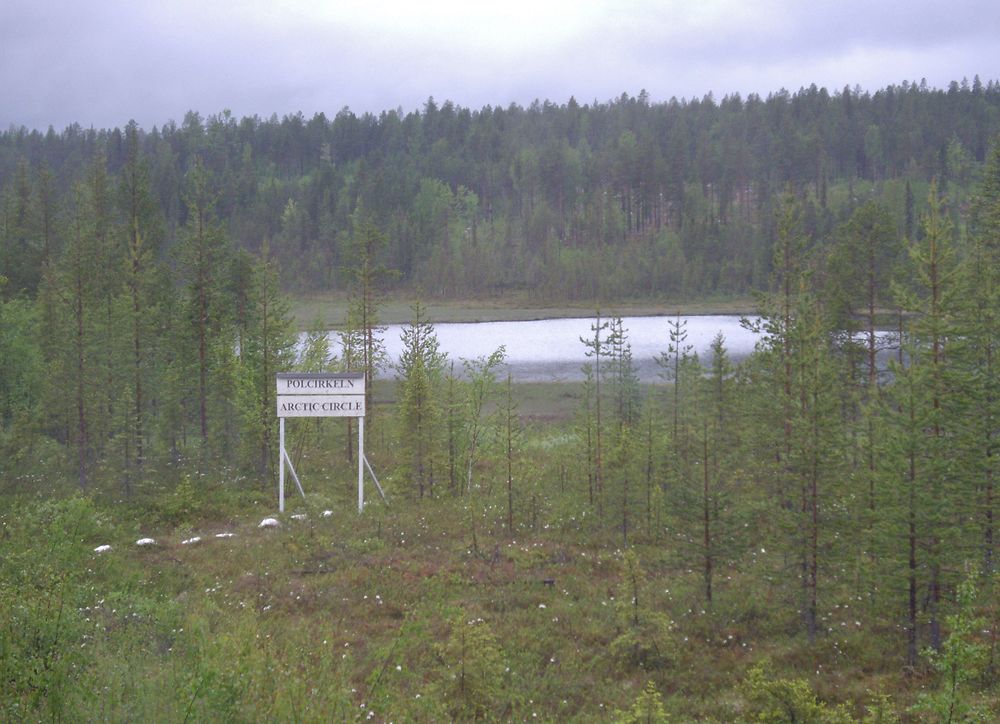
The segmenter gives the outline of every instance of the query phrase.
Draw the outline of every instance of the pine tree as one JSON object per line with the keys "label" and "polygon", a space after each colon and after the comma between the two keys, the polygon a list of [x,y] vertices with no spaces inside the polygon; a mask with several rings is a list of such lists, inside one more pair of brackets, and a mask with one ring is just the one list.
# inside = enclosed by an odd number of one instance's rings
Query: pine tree
{"label": "pine tree", "polygon": [[962,421],[960,434],[962,457],[969,462],[969,497],[973,498],[966,513],[978,522],[979,540],[975,545],[982,547],[982,570],[990,574],[995,568],[996,485],[997,457],[1000,452],[1000,337],[1000,139],[993,146],[983,174],[980,189],[974,200],[970,227],[972,246],[962,270],[962,290],[956,322],[960,333],[954,336],[954,357],[961,376],[957,393]]}
{"label": "pine tree", "polygon": [[631,348],[628,338],[628,330],[625,328],[621,317],[615,317],[610,321],[609,334],[607,340],[610,356],[610,378],[612,389],[612,397],[615,403],[615,415],[619,426],[631,426],[637,421],[640,411],[640,396],[639,381],[634,367]]}
{"label": "pine tree", "polygon": [[4,300],[20,296],[34,298],[39,281],[41,251],[36,236],[30,170],[27,160],[22,158],[17,161],[12,187],[5,202],[4,223],[0,230],[0,265],[7,280],[2,290]]}
{"label": "pine tree", "polygon": [[[863,357],[863,373],[856,375],[859,384],[856,397],[860,402],[864,424],[862,450],[868,486],[868,507],[874,511],[875,497],[874,415],[876,411],[880,385],[878,362],[880,344],[877,313],[889,298],[890,277],[901,251],[889,210],[884,204],[869,201],[857,209],[841,228],[829,261],[829,272],[832,302],[830,312],[841,333],[842,345],[853,363],[856,351]],[[856,341],[860,334],[862,342]]]}
{"label": "pine tree", "polygon": [[433,326],[426,319],[424,307],[418,302],[413,305],[411,322],[402,332],[403,349],[398,366],[400,376],[398,389],[401,442],[403,446],[406,474],[415,485],[419,497],[433,496],[436,471],[440,457],[439,445],[442,408],[441,398],[444,378],[445,355],[439,351],[439,346]]}
{"label": "pine tree", "polygon": [[835,521],[833,511],[844,506],[835,483],[840,477],[843,462],[840,399],[836,385],[830,384],[831,380],[843,380],[844,376],[838,368],[839,359],[831,353],[831,334],[819,304],[808,295],[802,295],[797,306],[792,332],[793,377],[791,386],[797,402],[793,418],[793,433],[788,464],[800,491],[797,515],[798,556],[801,564],[802,612],[806,632],[811,643],[815,639],[818,629],[818,596],[821,574],[821,539],[829,531],[848,531],[847,520]]}
{"label": "pine tree", "polygon": [[111,227],[107,179],[103,166],[103,157],[98,155],[89,168],[87,178],[74,186],[73,199],[65,220],[51,219],[49,233],[53,239],[65,236],[62,248],[56,251],[54,242],[50,247],[52,258],[44,265],[42,283],[39,293],[42,316],[43,353],[54,378],[68,383],[49,386],[44,407],[48,414],[48,424],[57,431],[57,438],[70,440],[75,450],[77,480],[79,487],[87,487],[96,457],[109,438],[112,423],[108,418],[115,390],[106,388],[108,360],[117,359],[115,346],[110,344],[106,335],[105,306],[121,257],[111,266],[105,265],[108,238]]}
{"label": "pine tree", "polygon": [[[607,357],[610,351],[606,332],[609,327],[608,323],[602,320],[599,310],[590,328],[594,337],[579,339],[585,346],[585,355],[594,360],[591,378],[588,372],[588,377],[593,380],[593,426],[587,424],[588,450],[590,450],[591,430],[593,431],[593,453],[592,457],[593,469],[593,492],[591,503],[596,496],[596,507],[598,519],[603,520],[604,490],[602,435],[603,427],[601,409],[602,398],[601,385],[602,374],[601,361],[602,357]],[[586,398],[589,419],[590,394]],[[590,368],[589,362],[585,367]]]}
{"label": "pine tree", "polygon": [[70,359],[63,359],[65,379],[74,380],[75,432],[73,436],[77,450],[77,478],[80,488],[86,487],[92,455],[91,431],[92,403],[89,392],[95,380],[92,360],[97,350],[94,346],[93,321],[97,299],[95,281],[100,276],[96,261],[96,238],[93,228],[88,224],[86,190],[78,186],[76,206],[70,234],[61,266],[61,280],[52,282],[61,288],[72,319],[71,329],[65,330],[72,342],[68,347],[72,350]]}
{"label": "pine tree", "polygon": [[482,438],[487,425],[486,416],[487,405],[495,398],[497,391],[496,371],[503,364],[506,353],[505,347],[501,345],[492,354],[471,360],[462,359],[466,379],[465,412],[465,426],[467,441],[465,448],[465,465],[466,471],[465,490],[467,494],[471,494],[473,487],[473,470],[481,454]]}
{"label": "pine tree", "polygon": [[594,388],[595,388],[593,368],[589,363],[581,367],[584,377],[582,388],[582,403],[577,412],[576,430],[578,437],[578,443],[583,450],[583,454],[579,459],[583,462],[585,475],[587,482],[587,494],[589,506],[593,509],[595,504],[595,469],[594,432],[595,425],[593,411]]}
{"label": "pine tree", "polygon": [[[294,365],[296,371],[311,373],[328,372],[339,367],[339,359],[331,353],[329,330],[322,316],[317,315],[305,333],[297,359]],[[307,450],[311,450],[323,436],[323,432],[334,419],[314,417],[297,421],[296,447],[292,455],[294,469],[301,470],[300,461]]]}
{"label": "pine tree", "polygon": [[732,402],[731,377],[733,371],[725,345],[724,337],[720,331],[711,343],[712,358],[709,374],[700,380],[698,402],[700,408],[701,446],[699,461],[702,479],[701,513],[702,531],[702,565],[706,603],[711,606],[713,600],[714,572],[721,552],[720,533],[722,511],[727,505],[727,478],[730,474],[728,463],[734,443],[731,431],[729,406]]}
{"label": "pine tree", "polygon": [[697,441],[698,386],[703,371],[698,355],[687,341],[687,321],[678,315],[668,323],[668,348],[655,359],[662,370],[661,375],[668,383],[666,405],[669,417],[669,434],[665,440],[667,492],[682,520],[690,517],[689,513],[697,507],[696,501],[698,497],[692,487],[696,479],[694,464],[699,457]]}
{"label": "pine tree", "polygon": [[269,256],[269,251],[266,243],[254,267],[253,283],[249,297],[249,322],[245,340],[245,351],[241,357],[240,389],[246,451],[249,459],[255,459],[258,471],[263,474],[274,474],[274,431],[276,419],[276,373],[290,368],[294,359],[295,338],[287,300],[280,292],[277,265]]}
{"label": "pine tree", "polygon": [[379,308],[381,300],[380,286],[391,274],[381,261],[380,257],[386,244],[386,238],[370,218],[364,217],[359,211],[351,243],[353,260],[350,272],[353,283],[353,290],[349,313],[360,336],[358,363],[365,376],[366,406],[367,416],[372,416],[373,381],[377,375],[387,364],[384,344],[380,336],[384,331],[379,322]]}
{"label": "pine tree", "polygon": [[[34,303],[20,298],[3,300],[3,290],[0,289],[0,475],[10,477],[35,438],[37,407],[42,401],[46,381],[43,372],[45,367],[41,349],[36,336],[38,317]],[[8,282],[0,273],[0,288]]]}
{"label": "pine tree", "polygon": [[639,382],[632,361],[631,345],[628,340],[628,332],[620,317],[614,317],[609,323],[609,333],[606,341],[608,348],[608,374],[614,408],[615,427],[612,432],[611,443],[614,475],[612,479],[619,484],[621,491],[621,529],[623,544],[627,546],[630,526],[630,486],[636,475],[635,447],[636,426],[640,412],[640,397]]}
{"label": "pine tree", "polygon": [[[131,377],[132,409],[129,433],[133,454],[125,456],[134,467],[142,467],[147,451],[148,381],[154,358],[154,326],[155,313],[153,290],[158,234],[156,223],[156,207],[150,191],[148,164],[141,156],[138,125],[132,120],[126,128],[127,155],[120,186],[120,206],[125,217],[126,259],[125,283],[130,306]],[[131,478],[128,474],[125,479],[126,492],[131,493]]]}
{"label": "pine tree", "polygon": [[512,374],[508,371],[504,397],[501,410],[505,451],[507,512],[506,519],[508,535],[513,536],[514,528],[514,490],[515,470],[519,468],[517,462],[520,456],[523,433],[517,413],[517,405],[514,399],[512,389]]}
{"label": "pine tree", "polygon": [[125,357],[128,351],[124,345],[121,330],[127,323],[126,315],[127,299],[124,290],[127,265],[121,261],[126,255],[125,235],[115,221],[113,191],[107,171],[107,159],[102,151],[95,156],[87,172],[87,200],[90,210],[95,246],[95,259],[99,274],[95,279],[98,298],[98,311],[95,321],[98,344],[101,350],[95,361],[99,370],[100,410],[94,421],[99,430],[95,441],[100,448],[98,453],[107,454],[107,445],[121,432],[122,419],[126,414],[122,406],[127,405],[126,395],[120,395],[120,390],[128,373]]}
{"label": "pine tree", "polygon": [[672,398],[671,411],[672,418],[671,437],[675,457],[679,457],[680,433],[680,418],[682,387],[680,380],[682,363],[691,356],[693,348],[687,341],[687,320],[681,318],[679,311],[674,320],[668,322],[668,347],[666,353],[662,354],[657,358],[657,363],[664,369],[663,377],[672,384],[671,394]]}
{"label": "pine tree", "polygon": [[883,532],[888,541],[906,540],[906,551],[889,551],[892,562],[903,558],[908,591],[907,614],[907,660],[914,665],[918,648],[918,598],[923,589],[929,618],[928,643],[937,650],[941,644],[941,607],[948,562],[946,552],[954,547],[952,522],[959,470],[950,462],[956,458],[953,384],[954,376],[949,347],[955,337],[953,317],[957,287],[955,251],[951,239],[951,229],[935,184],[931,184],[927,214],[922,223],[923,239],[911,242],[909,250],[912,284],[909,288],[896,287],[900,307],[911,315],[910,329],[905,341],[905,366],[897,363],[892,369],[894,381],[879,417],[886,417],[884,438],[884,473],[888,488],[884,504],[892,507],[882,519]]}
{"label": "pine tree", "polygon": [[209,173],[198,156],[189,172],[184,199],[188,214],[186,223],[180,234],[180,244],[177,253],[182,281],[186,287],[185,318],[182,335],[189,340],[194,348],[193,359],[197,383],[194,396],[196,400],[198,427],[203,453],[208,453],[209,431],[211,377],[217,365],[211,354],[219,348],[212,342],[223,336],[232,315],[224,306],[221,289],[226,280],[219,272],[222,260],[227,256],[227,239],[215,219],[214,209],[216,196]]}

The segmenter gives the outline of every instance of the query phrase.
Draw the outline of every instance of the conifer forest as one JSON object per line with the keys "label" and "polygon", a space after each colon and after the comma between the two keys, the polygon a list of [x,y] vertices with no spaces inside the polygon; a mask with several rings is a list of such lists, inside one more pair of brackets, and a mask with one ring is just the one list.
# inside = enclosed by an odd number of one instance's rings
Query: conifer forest
{"label": "conifer forest", "polygon": [[[178,125],[0,131],[0,719],[7,721],[299,721],[952,722],[1000,720],[1000,82],[976,79],[939,88],[908,82],[874,91],[850,88],[651,102],[645,91],[604,102],[549,102],[471,109],[429,98],[419,111],[258,118],[188,112]],[[592,320],[579,342],[582,382],[520,382],[507,374],[505,338],[485,357],[452,358],[439,346],[434,309],[477,303],[503,316],[513,303],[547,317],[555,307]],[[288,454],[306,490],[289,489],[287,514],[275,512],[279,461],[276,374],[290,372],[363,372],[366,394],[365,453],[381,485],[357,512],[358,421],[350,419],[289,419]],[[737,359],[719,333],[707,354],[692,347],[681,311],[709,304],[740,311],[759,339],[752,354]],[[666,315],[656,383],[639,378],[623,313],[636,305]],[[404,321],[399,359],[386,354],[386,322]]]}

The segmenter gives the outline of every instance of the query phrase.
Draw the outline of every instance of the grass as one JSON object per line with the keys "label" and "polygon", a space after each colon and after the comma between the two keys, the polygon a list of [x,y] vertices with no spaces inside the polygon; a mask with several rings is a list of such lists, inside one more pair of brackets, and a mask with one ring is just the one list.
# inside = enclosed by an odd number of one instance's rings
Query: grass
{"label": "grass", "polygon": [[[459,300],[424,300],[429,320],[436,323],[453,322],[510,321],[590,316],[599,308],[626,316],[644,316],[680,313],[689,315],[712,314],[740,314],[754,312],[755,305],[752,299],[744,298],[698,301],[648,300],[609,303],[599,301],[543,304],[522,294],[490,298]],[[327,328],[335,328],[343,324],[346,314],[348,299],[343,294],[327,293],[323,294],[307,294],[293,297],[292,314],[298,329],[306,329],[318,320]],[[411,318],[412,297],[389,297],[380,308],[380,320],[387,324],[407,323]]]}
{"label": "grass", "polygon": [[[620,560],[612,550],[571,540],[577,517],[531,530],[521,526],[513,537],[503,536],[500,512],[488,499],[474,504],[468,516],[454,500],[404,501],[388,510],[374,508],[361,517],[336,496],[316,494],[306,504],[293,500],[290,512],[308,514],[304,521],[285,516],[278,531],[255,527],[264,510],[244,509],[225,519],[194,520],[144,531],[157,539],[157,546],[139,549],[123,531],[99,539],[112,544],[112,552],[88,555],[83,587],[92,591],[79,608],[83,623],[97,626],[78,643],[89,659],[88,686],[96,687],[102,719],[302,718],[309,720],[366,718],[463,718],[471,691],[451,700],[453,676],[464,665],[473,669],[483,652],[456,652],[448,647],[457,626],[478,626],[490,633],[503,668],[498,682],[482,682],[489,718],[602,719],[613,709],[626,707],[649,675],[679,692],[697,686],[677,660],[661,673],[620,667],[607,650],[619,632]],[[81,691],[68,692],[67,706],[89,706]],[[469,515],[477,521],[480,549],[471,546]],[[181,544],[194,531],[203,538],[198,544]],[[320,513],[326,503],[336,510],[329,518]],[[234,534],[232,538],[214,538],[220,531]]]}
{"label": "grass", "polygon": [[[609,721],[636,704],[649,682],[672,721],[756,721],[770,697],[795,694],[804,708],[842,706],[857,719],[885,693],[892,711],[902,712],[936,683],[928,666],[906,672],[891,590],[880,601],[858,598],[854,568],[825,567],[820,637],[810,645],[800,629],[795,561],[759,542],[774,508],[757,508],[752,489],[718,542],[712,605],[704,600],[697,516],[685,511],[682,497],[662,498],[647,512],[641,479],[632,481],[630,562],[618,528],[622,514],[611,461],[603,506],[591,505],[571,427],[578,385],[518,384],[514,388],[520,416],[529,426],[515,473],[513,530],[507,528],[506,471],[496,446],[485,449],[471,493],[439,476],[433,496],[420,499],[392,460],[397,453],[388,425],[397,388],[391,380],[376,384],[377,414],[366,436],[370,458],[390,498],[387,506],[369,488],[366,512],[356,513],[356,466],[346,459],[343,421],[289,420],[289,446],[308,496],[290,495],[278,530],[257,527],[263,517],[276,515],[275,480],[223,471],[169,481],[164,473],[137,486],[136,498],[122,502],[116,490],[95,488],[89,496],[24,494],[10,488],[0,520],[0,680],[0,720],[217,721],[440,721],[473,720]],[[140,548],[135,541],[148,535],[157,544]],[[44,489],[45,479],[32,479],[31,489]]]}
{"label": "grass", "polygon": [[[581,391],[579,384],[558,382],[519,382],[512,387],[512,396],[518,412],[518,416],[523,423],[538,426],[549,424],[566,422],[572,418],[579,408]],[[396,401],[398,384],[395,379],[385,378],[376,380],[374,384],[374,401],[386,411],[391,412]]]}
{"label": "grass", "polygon": [[[649,680],[663,696],[667,712],[679,720],[738,721],[749,714],[744,682],[752,665],[768,661],[774,676],[803,677],[826,701],[845,703],[859,716],[875,685],[904,703],[926,679],[903,679],[894,632],[870,626],[865,607],[851,599],[848,580],[825,615],[832,632],[812,647],[800,636],[780,557],[752,548],[718,563],[715,603],[705,606],[695,538],[672,516],[647,528],[638,499],[632,542],[639,566],[637,584],[630,579],[610,501],[604,522],[598,521],[580,481],[555,474],[570,452],[564,425],[530,436],[531,459],[536,465],[516,482],[514,531],[507,531],[503,480],[489,463],[480,468],[472,495],[458,496],[441,482],[434,498],[417,499],[392,469],[379,469],[391,505],[375,501],[359,516],[355,509],[354,467],[338,457],[340,433],[332,428],[311,443],[299,463],[308,498],[290,497],[279,530],[259,529],[259,520],[275,513],[273,482],[216,474],[125,503],[78,500],[63,507],[34,503],[9,507],[0,519],[7,548],[20,553],[1,567],[7,592],[4,631],[25,631],[24,646],[5,658],[13,686],[0,696],[6,719],[35,718],[182,721],[240,720],[372,721],[493,719],[606,721],[632,705]],[[524,392],[524,406],[547,405],[558,390],[544,385]],[[372,435],[375,467],[389,454]],[[633,593],[638,592],[640,627],[631,625]],[[50,602],[61,598],[67,605],[59,621]],[[156,538],[156,546],[135,546],[140,535]],[[111,552],[94,553],[98,544],[111,544]],[[63,569],[51,558],[59,550]]]}

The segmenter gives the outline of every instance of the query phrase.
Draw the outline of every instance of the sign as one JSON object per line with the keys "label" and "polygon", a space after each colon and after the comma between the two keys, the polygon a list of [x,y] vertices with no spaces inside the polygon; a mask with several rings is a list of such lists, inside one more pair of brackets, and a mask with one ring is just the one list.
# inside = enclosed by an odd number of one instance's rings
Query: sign
{"label": "sign", "polygon": [[287,417],[364,417],[366,412],[365,407],[365,396],[361,394],[335,394],[288,395],[279,393],[277,397],[277,414],[278,418]]}
{"label": "sign", "polygon": [[287,395],[365,395],[365,382],[364,373],[277,373],[277,392],[278,396]]}
{"label": "sign", "polygon": [[360,514],[364,506],[364,469],[367,468],[384,500],[385,496],[371,467],[364,454],[364,420],[366,412],[365,373],[355,372],[340,373],[277,373],[276,378],[276,405],[279,422],[279,511],[284,512],[284,485],[286,464],[304,498],[304,492],[285,445],[285,418],[290,417],[343,417],[358,418],[358,509]]}

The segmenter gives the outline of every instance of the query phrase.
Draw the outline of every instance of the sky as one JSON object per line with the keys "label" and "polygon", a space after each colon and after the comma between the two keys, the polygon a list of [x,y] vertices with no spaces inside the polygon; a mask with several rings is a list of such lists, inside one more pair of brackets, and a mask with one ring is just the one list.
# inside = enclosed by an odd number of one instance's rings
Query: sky
{"label": "sky", "polygon": [[761,95],[815,85],[834,91],[849,86],[872,92],[891,84],[926,80],[931,87],[946,87],[951,80],[1000,80],[1000,3],[996,0],[837,0],[635,0],[627,2],[612,0],[283,0],[0,0],[0,126],[61,130],[74,121],[84,127],[111,128],[135,119],[143,128],[181,120],[189,109],[206,116],[228,110],[236,117],[326,113],[329,118],[347,106],[355,113],[421,109],[429,97],[474,109],[549,100],[555,103],[605,101],[646,90],[652,102],[754,92]]}

